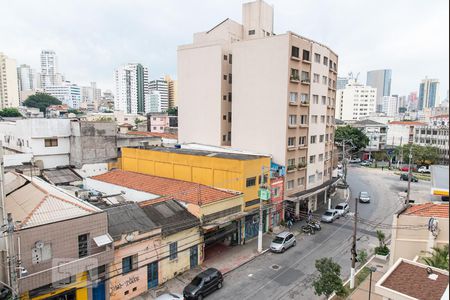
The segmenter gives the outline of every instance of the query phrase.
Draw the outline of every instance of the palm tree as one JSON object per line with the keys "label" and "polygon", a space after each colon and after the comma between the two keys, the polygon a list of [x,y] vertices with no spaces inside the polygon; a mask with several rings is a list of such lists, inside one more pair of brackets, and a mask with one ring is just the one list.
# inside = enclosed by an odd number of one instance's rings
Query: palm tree
{"label": "palm tree", "polygon": [[441,269],[447,270],[448,272],[449,268],[449,244],[445,245],[441,248],[437,247],[432,248],[433,252],[431,257],[427,257],[423,258],[423,260],[427,265]]}

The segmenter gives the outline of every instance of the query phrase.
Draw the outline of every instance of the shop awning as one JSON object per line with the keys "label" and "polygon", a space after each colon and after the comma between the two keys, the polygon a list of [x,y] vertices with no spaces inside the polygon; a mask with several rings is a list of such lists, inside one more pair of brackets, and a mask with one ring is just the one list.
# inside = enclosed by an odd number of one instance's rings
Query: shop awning
{"label": "shop awning", "polygon": [[228,225],[231,222],[240,219],[244,217],[249,213],[245,212],[239,212],[230,215],[213,220],[203,225],[202,224],[202,229],[207,232],[215,228]]}
{"label": "shop awning", "polygon": [[431,166],[431,194],[437,196],[449,196],[449,167],[447,166],[438,165],[435,165]]}
{"label": "shop awning", "polygon": [[318,194],[326,190],[330,186],[334,184],[336,184],[339,179],[340,178],[333,178],[329,180],[320,185],[310,189],[290,195],[288,196],[286,200],[294,202],[297,202],[303,199],[305,199],[313,195]]}

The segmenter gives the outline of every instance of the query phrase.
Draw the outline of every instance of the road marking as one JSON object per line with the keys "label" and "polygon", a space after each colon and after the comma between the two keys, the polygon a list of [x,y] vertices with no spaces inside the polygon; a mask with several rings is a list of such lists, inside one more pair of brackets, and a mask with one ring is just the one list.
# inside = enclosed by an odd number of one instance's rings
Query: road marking
{"label": "road marking", "polygon": [[[319,249],[323,244],[327,242],[343,227],[351,220],[348,220],[341,226],[333,234],[328,237],[321,243],[315,247],[306,254],[292,264],[291,267],[295,266],[304,259]],[[286,273],[290,268],[287,268],[280,272],[274,277],[261,286],[257,289],[251,294],[245,297],[244,299],[248,299],[253,296],[275,280],[277,278]]]}

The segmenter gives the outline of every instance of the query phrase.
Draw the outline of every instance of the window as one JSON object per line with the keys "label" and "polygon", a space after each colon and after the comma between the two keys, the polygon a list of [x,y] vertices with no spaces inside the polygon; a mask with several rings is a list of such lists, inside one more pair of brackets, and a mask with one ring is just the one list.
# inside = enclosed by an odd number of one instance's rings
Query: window
{"label": "window", "polygon": [[290,103],[296,103],[298,98],[298,93],[296,92],[290,92]]}
{"label": "window", "polygon": [[246,187],[248,187],[255,186],[256,184],[256,177],[250,177],[252,178],[247,178],[246,181]]}
{"label": "window", "polygon": [[298,178],[297,181],[297,185],[299,186],[303,186],[304,184],[304,177],[300,177],[302,178]]}
{"label": "window", "polygon": [[288,167],[292,167],[295,166],[295,159],[293,158],[287,160],[287,165]]}
{"label": "window", "polygon": [[292,67],[291,72],[291,80],[299,80],[299,70],[297,69],[293,69]]}
{"label": "window", "polygon": [[320,174],[319,172],[317,177],[319,181],[322,180],[323,174],[321,171]]}
{"label": "window", "polygon": [[226,140],[226,135],[223,135],[222,137],[222,141],[225,142]]}
{"label": "window", "polygon": [[83,234],[78,236],[78,250],[79,258],[85,257],[88,256],[88,250],[89,234]]}
{"label": "window", "polygon": [[320,79],[320,75],[315,73],[313,75],[313,82],[315,83],[319,83]]}
{"label": "window", "polygon": [[301,115],[300,118],[300,124],[307,124],[308,120],[308,116],[306,115]]}
{"label": "window", "polygon": [[318,104],[319,102],[319,96],[317,95],[313,95],[313,104]]}
{"label": "window", "polygon": [[227,96],[225,94],[223,97],[224,102],[225,101],[227,100]]}
{"label": "window", "polygon": [[316,160],[316,156],[315,155],[311,155],[309,161],[312,165],[313,162],[314,164]]}
{"label": "window", "polygon": [[323,60],[323,64],[327,66],[328,66],[329,59],[327,58],[329,57],[324,56]]}
{"label": "window", "polygon": [[309,103],[309,95],[305,93],[302,93],[301,96],[301,102],[304,103]]}
{"label": "window", "polygon": [[272,197],[276,197],[280,196],[280,188],[278,187],[276,187],[272,189]]}
{"label": "window", "polygon": [[136,254],[134,255],[122,258],[122,274],[126,274],[138,268],[138,255]]}
{"label": "window", "polygon": [[322,84],[325,84],[326,85],[328,80],[327,76],[322,76]]}
{"label": "window", "polygon": [[297,123],[297,116],[295,115],[289,115],[289,126],[295,126]]}
{"label": "window", "polygon": [[228,76],[227,75],[223,75],[223,79],[226,80],[228,79]]}
{"label": "window", "polygon": [[228,56],[226,55],[224,55],[224,60],[227,61],[228,60]]}
{"label": "window", "polygon": [[223,120],[226,120],[227,119],[226,115],[223,115]]}
{"label": "window", "polygon": [[328,143],[329,139],[329,134],[326,134],[325,137],[325,141],[327,141]]}
{"label": "window", "polygon": [[177,252],[178,244],[177,242],[173,242],[169,244],[170,251],[169,258],[171,260],[173,260],[177,258],[178,250]]}
{"label": "window", "polygon": [[228,101],[231,102],[232,102],[232,93],[230,93],[232,92],[228,93]]}
{"label": "window", "polygon": [[248,35],[255,35],[256,31],[254,30],[249,30],[248,33]]}
{"label": "window", "polygon": [[46,139],[44,140],[45,144],[45,147],[57,147],[58,145],[58,139]]}
{"label": "window", "polygon": [[318,136],[314,135],[310,137],[310,142],[311,144],[315,144],[316,143],[316,139],[317,137]]}
{"label": "window", "polygon": [[289,137],[288,140],[288,147],[294,147],[295,145],[296,138],[294,137]]}
{"label": "window", "polygon": [[231,84],[232,84],[232,74],[229,74],[228,79],[228,83]]}
{"label": "window", "polygon": [[318,116],[316,115],[312,115],[312,123],[316,124],[318,120]]}
{"label": "window", "polygon": [[327,97],[326,96],[322,96],[321,100],[322,98],[322,105],[326,105]]}
{"label": "window", "polygon": [[324,142],[324,135],[320,135],[319,138],[319,142],[322,143]]}
{"label": "window", "polygon": [[299,53],[300,53],[299,49],[300,50],[298,47],[292,46],[292,49],[291,56],[296,58],[300,58]]}
{"label": "window", "polygon": [[325,115],[322,115],[321,118],[321,123],[325,123]]}
{"label": "window", "polygon": [[294,187],[294,180],[291,180],[287,182],[287,189],[293,189]]}
{"label": "window", "polygon": [[[268,182],[268,176],[266,173],[264,176],[264,183],[267,184]],[[258,184],[260,185],[262,184],[261,180],[261,176],[258,176]]]}
{"label": "window", "polygon": [[315,175],[310,175],[308,179],[309,183],[314,183],[315,181]]}
{"label": "window", "polygon": [[310,51],[304,50],[303,51],[303,60],[308,61],[310,61]]}
{"label": "window", "polygon": [[232,112],[228,112],[228,122],[231,123],[232,119]]}
{"label": "window", "polygon": [[320,63],[321,61],[321,55],[317,53],[315,53],[315,60],[313,60],[317,63]]}
{"label": "window", "polygon": [[306,136],[302,136],[300,137],[299,138],[299,144],[300,146],[304,146],[306,142]]}
{"label": "window", "polygon": [[232,54],[229,54],[229,64],[232,64]]}
{"label": "window", "polygon": [[324,156],[325,155],[321,154],[319,156],[319,162],[322,162],[324,160]]}
{"label": "window", "polygon": [[232,142],[231,141],[231,133],[229,130],[228,135],[228,141]]}

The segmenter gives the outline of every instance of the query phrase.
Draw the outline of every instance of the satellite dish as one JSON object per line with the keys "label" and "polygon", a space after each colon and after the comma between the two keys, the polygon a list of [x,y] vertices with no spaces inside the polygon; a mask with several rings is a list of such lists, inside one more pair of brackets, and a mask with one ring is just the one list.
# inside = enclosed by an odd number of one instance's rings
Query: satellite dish
{"label": "satellite dish", "polygon": [[125,236],[125,240],[129,242],[132,242],[134,239],[134,235],[133,233],[129,233]]}
{"label": "satellite dish", "polygon": [[38,241],[35,243],[35,247],[38,249],[42,249],[44,246],[44,242],[42,241]]}

